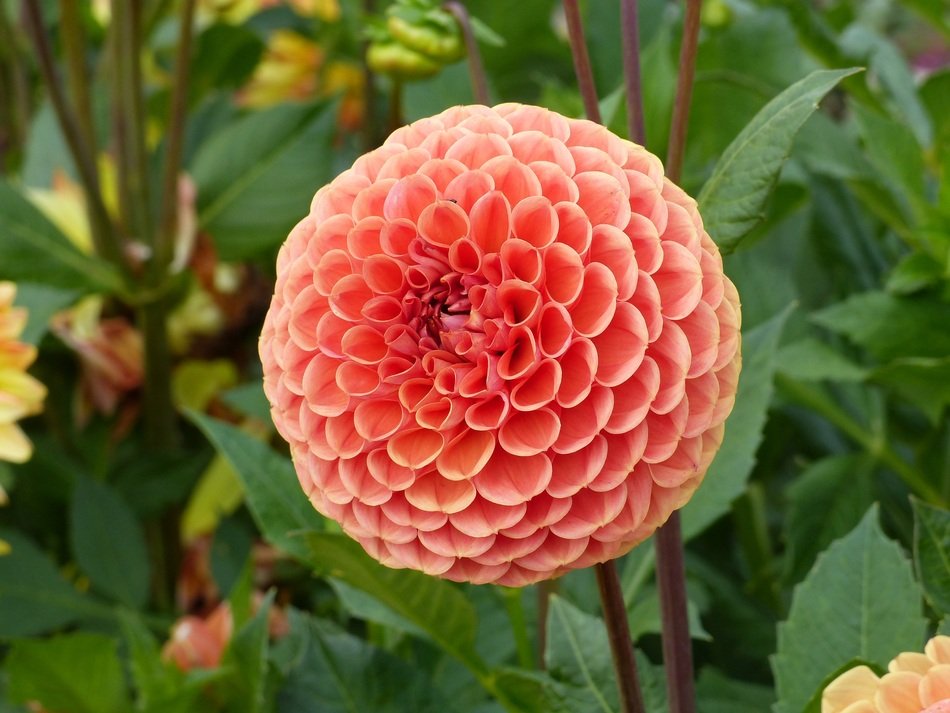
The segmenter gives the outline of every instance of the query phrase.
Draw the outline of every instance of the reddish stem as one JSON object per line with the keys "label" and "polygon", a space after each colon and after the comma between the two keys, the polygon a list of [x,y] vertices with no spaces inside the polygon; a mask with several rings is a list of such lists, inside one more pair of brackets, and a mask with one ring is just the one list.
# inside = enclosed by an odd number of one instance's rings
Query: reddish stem
{"label": "reddish stem", "polygon": [[638,1],[634,0],[621,0],[621,19],[623,42],[623,59],[626,93],[629,139],[641,145],[645,145],[646,141],[639,50]]}
{"label": "reddish stem", "polygon": [[666,163],[666,174],[674,183],[678,183],[681,177],[688,124],[688,117],[695,72],[695,64],[698,45],[702,0],[686,0],[686,11],[680,56],[676,95],[671,123],[670,140]]}
{"label": "reddish stem", "polygon": [[575,71],[587,118],[598,123],[602,123],[596,87],[585,39],[583,26],[577,0],[564,0],[564,7]]}
{"label": "reddish stem", "polygon": [[460,27],[466,48],[470,76],[474,99],[478,104],[489,105],[490,101],[487,79],[482,59],[469,14],[464,4],[453,0],[445,3],[443,7],[455,17]]}

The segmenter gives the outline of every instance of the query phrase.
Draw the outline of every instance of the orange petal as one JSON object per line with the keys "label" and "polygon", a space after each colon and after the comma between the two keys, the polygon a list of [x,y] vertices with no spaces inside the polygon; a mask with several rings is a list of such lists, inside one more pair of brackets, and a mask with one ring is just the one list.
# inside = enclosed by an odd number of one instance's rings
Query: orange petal
{"label": "orange petal", "polygon": [[352,396],[366,397],[374,393],[378,389],[380,382],[378,373],[374,368],[351,361],[344,361],[336,371],[336,381],[341,390]]}
{"label": "orange petal", "polygon": [[525,375],[538,359],[537,347],[533,333],[526,326],[522,325],[513,328],[509,334],[509,344],[499,360],[497,366],[497,373],[502,379],[513,380]]}
{"label": "orange petal", "polygon": [[404,492],[396,492],[392,498],[381,506],[385,515],[396,524],[422,531],[428,531],[435,530],[443,526],[448,520],[448,515],[443,512],[432,512],[420,509],[410,503],[407,499]]}
{"label": "orange petal", "polygon": [[466,430],[461,433],[448,442],[436,460],[436,466],[440,474],[444,477],[451,480],[461,480],[471,478],[483,469],[494,451],[495,445],[495,438],[493,434],[484,431]]}
{"label": "orange petal", "polygon": [[473,537],[485,537],[514,526],[522,520],[528,507],[524,502],[511,506],[504,506],[489,501],[481,497],[477,497],[464,511],[451,514],[449,520],[459,531]]}
{"label": "orange petal", "polygon": [[387,543],[387,547],[392,555],[406,566],[433,576],[438,576],[449,570],[455,562],[454,558],[441,556],[431,551],[421,544],[418,540],[403,544]]}
{"label": "orange petal", "polygon": [[571,539],[560,537],[554,534],[552,528],[552,534],[548,535],[543,544],[527,554],[516,559],[515,564],[529,570],[545,573],[550,573],[573,562],[581,556],[587,547],[588,538]]}
{"label": "orange petal", "polygon": [[[534,162],[547,162],[555,165],[562,175],[570,176],[575,173],[575,163],[570,151],[562,142],[550,137],[539,131],[529,130],[514,134],[508,140],[515,158],[525,164],[530,164]],[[549,195],[545,190],[544,195]]]}
{"label": "orange petal", "polygon": [[498,435],[498,444],[508,453],[515,456],[531,456],[545,451],[556,441],[559,431],[559,422],[555,413],[549,409],[543,408],[538,410],[525,412],[520,411],[512,413],[499,430]]}
{"label": "orange petal", "polygon": [[460,162],[448,159],[433,158],[426,161],[419,169],[419,173],[428,177],[432,180],[439,192],[444,194],[448,186],[454,179],[468,171],[467,167]]}
{"label": "orange petal", "polygon": [[544,359],[539,363],[537,368],[514,387],[511,392],[510,398],[511,406],[520,411],[530,411],[540,408],[554,400],[560,388],[562,377],[561,365],[553,359]]}
{"label": "orange petal", "polygon": [[450,514],[460,512],[469,506],[476,496],[476,489],[469,480],[448,480],[434,472],[418,478],[405,492],[405,496],[412,505],[424,511],[439,512]]}
{"label": "orange petal", "polygon": [[386,219],[391,221],[402,218],[407,219],[415,223],[425,208],[437,200],[437,190],[432,180],[428,177],[416,174],[407,176],[399,180],[394,184],[385,200],[383,214]]}
{"label": "orange petal", "polygon": [[673,454],[683,434],[688,418],[689,407],[685,398],[669,413],[661,415],[653,412],[648,413],[644,423],[648,429],[648,442],[643,456],[643,460],[650,463],[656,463],[667,459]]}
{"label": "orange petal", "polygon": [[616,311],[607,327],[591,340],[598,354],[596,379],[601,385],[612,386],[619,385],[631,377],[641,365],[647,349],[648,330],[642,315],[635,307],[628,303],[624,302],[616,304]]}
{"label": "orange petal", "polygon": [[555,358],[560,356],[567,350],[570,345],[573,334],[573,329],[568,311],[562,305],[555,302],[548,302],[542,306],[537,327],[537,338],[539,349],[543,355]]}
{"label": "orange petal", "polygon": [[630,301],[642,315],[647,326],[648,342],[653,342],[659,337],[663,326],[663,317],[661,311],[659,291],[651,276],[641,271],[638,276],[637,286],[634,295]]}
{"label": "orange petal", "polygon": [[510,206],[515,206],[527,198],[541,195],[541,184],[536,175],[526,166],[513,157],[507,156],[500,156],[487,161],[481,166],[481,170],[492,175],[495,183],[495,190],[499,191],[505,195]]}
{"label": "orange petal", "polygon": [[698,475],[700,470],[703,442],[701,436],[690,438],[682,438],[678,443],[676,449],[672,455],[662,462],[649,464],[649,470],[652,478],[657,485],[664,488],[675,488],[680,486],[688,480]]}
{"label": "orange petal", "polygon": [[498,252],[502,243],[510,236],[510,222],[511,208],[507,199],[501,191],[494,190],[479,198],[473,205],[469,214],[471,229],[471,237],[478,246],[486,252]]}
{"label": "orange petal", "polygon": [[447,579],[458,582],[469,582],[473,584],[486,584],[495,582],[507,572],[510,565],[506,563],[494,566],[483,565],[468,559],[459,558],[451,568],[441,576]]}
{"label": "orange petal", "polygon": [[556,302],[566,305],[571,305],[579,298],[584,282],[584,266],[580,257],[571,247],[559,243],[555,243],[546,249],[543,256],[544,274],[544,289],[547,296]]}
{"label": "orange petal", "polygon": [[950,700],[950,664],[938,664],[929,670],[920,682],[919,687],[920,702],[925,706],[933,706],[942,701]]}
{"label": "orange petal", "polygon": [[598,353],[591,340],[584,338],[577,338],[571,344],[560,360],[562,375],[561,384],[556,396],[557,404],[567,408],[574,407],[587,397],[591,390],[598,365]]}
{"label": "orange petal", "polygon": [[419,169],[430,157],[429,151],[417,147],[391,156],[382,164],[375,180],[380,181],[390,179],[400,179],[418,174]]}
{"label": "orange petal", "polygon": [[641,423],[646,416],[660,386],[660,373],[655,361],[649,357],[645,357],[639,368],[627,381],[613,387],[615,407],[605,430],[611,433],[626,433]]}
{"label": "orange petal", "polygon": [[698,435],[712,426],[716,407],[719,399],[720,387],[719,381],[714,372],[711,371],[686,381],[686,396],[689,406],[689,416],[684,431],[684,437],[690,437]]}
{"label": "orange petal", "polygon": [[440,529],[428,532],[419,532],[419,540],[426,548],[443,557],[476,557],[484,553],[491,548],[495,540],[494,534],[483,537],[472,537],[461,532],[448,523]]}
{"label": "orange petal", "polygon": [[685,392],[685,379],[689,369],[691,357],[687,338],[677,323],[667,319],[664,323],[663,330],[659,338],[649,346],[648,353],[656,362],[660,372],[660,388],[650,409],[656,413],[666,413],[673,409],[682,399]]}
{"label": "orange petal", "polygon": [[570,509],[571,502],[570,498],[554,498],[546,492],[533,497],[528,503],[522,519],[510,527],[504,529],[500,532],[507,537],[519,539],[533,535],[539,530],[561,519]]}
{"label": "orange petal", "polygon": [[377,181],[361,190],[354,200],[352,207],[352,218],[358,224],[367,219],[379,219],[383,214],[385,201],[392,188],[396,183],[396,179],[392,178],[382,181]]}
{"label": "orange petal", "polygon": [[353,458],[363,450],[366,444],[365,439],[355,430],[353,413],[348,411],[326,421],[326,441],[339,458]]}
{"label": "orange petal", "polygon": [[552,463],[552,478],[545,492],[556,498],[569,498],[593,481],[602,472],[608,457],[608,444],[603,435],[599,434],[592,441],[589,446],[569,454],[556,454],[551,457]]}
{"label": "orange petal", "polygon": [[475,169],[482,168],[485,163],[497,156],[511,156],[512,150],[504,138],[496,134],[467,134],[462,137],[446,150],[444,158],[458,160],[470,168]]}
{"label": "orange petal", "polygon": [[584,268],[583,279],[580,293],[569,310],[575,331],[581,336],[593,337],[601,333],[611,321],[617,306],[617,284],[613,274],[607,267],[599,263],[590,263]]}
{"label": "orange petal", "polygon": [[361,455],[351,459],[343,459],[338,462],[340,478],[344,487],[353,495],[355,499],[368,506],[378,506],[392,498],[392,491],[381,484],[372,477],[366,467],[366,455]]}
{"label": "orange petal", "polygon": [[541,185],[541,193],[553,204],[564,202],[575,204],[579,196],[579,191],[576,185],[570,177],[558,164],[546,161],[535,161],[528,164],[529,168],[535,173]]}
{"label": "orange petal", "polygon": [[466,213],[470,213],[472,208],[477,201],[495,188],[494,178],[484,171],[476,170],[474,171],[467,171],[451,181],[444,191],[444,198],[454,202]]}
{"label": "orange petal", "polygon": [[402,491],[409,487],[415,480],[415,476],[411,469],[396,464],[389,456],[385,448],[381,448],[371,451],[367,455],[367,469],[370,475],[382,485],[393,491]]}
{"label": "orange petal", "polygon": [[391,294],[398,293],[404,285],[404,278],[406,265],[401,261],[385,255],[374,255],[365,259],[362,265],[362,275],[367,285],[376,294]]}
{"label": "orange petal", "polygon": [[500,255],[504,276],[507,278],[535,285],[539,284],[542,274],[542,263],[541,253],[527,242],[519,238],[510,238],[501,245]]}
{"label": "orange petal", "polygon": [[449,246],[468,235],[469,231],[469,220],[464,210],[455,203],[449,200],[439,200],[426,207],[419,216],[417,225],[420,236],[434,245]]}
{"label": "orange petal", "polygon": [[400,543],[410,542],[416,538],[418,530],[397,524],[388,518],[380,507],[367,505],[355,500],[352,505],[352,511],[359,525],[372,537],[393,543]]}
{"label": "orange petal", "polygon": [[622,483],[607,492],[598,492],[588,489],[583,489],[572,497],[571,509],[561,520],[551,525],[551,532],[559,537],[571,540],[576,540],[589,537],[594,532],[615,519],[625,507],[627,500],[626,486]]}
{"label": "orange petal", "polygon": [[305,397],[310,408],[319,415],[329,417],[336,416],[344,412],[349,404],[349,396],[336,385],[335,373],[339,362],[321,354],[317,354],[311,359],[304,372],[302,383]]}
{"label": "orange petal", "polygon": [[623,229],[630,220],[631,210],[628,198],[629,190],[626,185],[620,183],[614,176],[598,171],[590,171],[574,175],[573,179],[580,193],[577,203],[587,215],[592,225],[604,223]]}
{"label": "orange petal", "polygon": [[493,566],[508,562],[527,555],[542,545],[548,535],[547,528],[536,532],[524,538],[510,538],[503,535],[497,536],[492,548],[479,556],[472,559],[478,563]]}
{"label": "orange petal", "polygon": [[387,442],[387,451],[394,462],[408,468],[419,469],[433,462],[441,451],[445,441],[441,434],[427,429],[418,428],[402,431]]}
{"label": "orange petal", "polygon": [[406,420],[406,414],[399,402],[394,400],[373,399],[360,402],[354,410],[354,428],[365,439],[369,441],[382,441],[394,435]]}
{"label": "orange petal", "polygon": [[508,397],[501,393],[494,393],[482,399],[468,408],[465,414],[465,422],[472,429],[480,431],[491,431],[499,427],[506,418],[510,408]]}
{"label": "orange petal", "polygon": [[581,255],[586,254],[592,238],[592,224],[584,210],[575,202],[560,202],[553,205],[558,216],[558,227],[557,242],[565,244]]}
{"label": "orange petal", "polygon": [[558,439],[551,448],[557,453],[572,453],[587,446],[605,426],[613,406],[613,395],[609,388],[594,386],[586,399],[575,407],[563,409],[560,416],[561,422],[561,429]]}
{"label": "orange petal", "polygon": [[661,311],[665,317],[678,320],[683,318],[695,309],[703,294],[702,273],[698,260],[687,248],[677,243],[663,240],[661,244],[663,252],[663,263],[652,277],[660,293]]}
{"label": "orange petal", "polygon": [[544,453],[521,457],[513,456],[500,449],[495,449],[484,469],[472,481],[482,497],[491,502],[501,505],[517,505],[544,491],[550,481],[551,475],[551,462]]}

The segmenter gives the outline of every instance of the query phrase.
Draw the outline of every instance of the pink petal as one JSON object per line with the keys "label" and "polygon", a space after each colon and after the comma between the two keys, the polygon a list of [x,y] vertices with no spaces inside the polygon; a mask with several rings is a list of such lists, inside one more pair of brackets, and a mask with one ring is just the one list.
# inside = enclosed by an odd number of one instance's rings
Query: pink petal
{"label": "pink petal", "polygon": [[637,262],[631,241],[627,235],[619,229],[609,225],[599,225],[593,230],[589,256],[590,261],[604,264],[614,275],[617,285],[617,300],[622,301],[628,301],[632,296],[636,287],[638,274]]}
{"label": "pink petal", "polygon": [[555,535],[552,527],[552,533],[545,540],[541,546],[515,560],[515,564],[529,570],[545,573],[549,573],[573,562],[582,555],[587,546],[587,537],[576,539],[563,538]]}
{"label": "pink petal", "polygon": [[504,138],[496,134],[467,134],[458,139],[453,145],[446,150],[444,158],[458,160],[470,168],[475,169],[482,168],[485,163],[497,156],[511,156],[512,152],[510,147]]}
{"label": "pink petal", "polygon": [[544,272],[545,277],[543,287],[548,298],[556,302],[566,305],[571,305],[577,300],[582,290],[584,279],[584,266],[579,255],[571,247],[559,243],[555,243],[546,249],[543,256]]}
{"label": "pink petal", "polygon": [[361,455],[351,459],[343,459],[338,462],[339,474],[343,486],[353,495],[355,499],[368,506],[378,506],[392,498],[392,491],[381,484],[370,475],[367,468],[365,455]]}
{"label": "pink petal", "polygon": [[498,535],[491,549],[483,554],[472,559],[481,564],[493,566],[509,562],[526,555],[540,547],[548,536],[548,529],[542,529],[524,538],[513,539],[502,535]]}
{"label": "pink petal", "polygon": [[352,396],[366,397],[376,392],[380,384],[378,372],[374,368],[350,361],[344,361],[336,371],[336,381],[341,390]]}
{"label": "pink petal", "polygon": [[573,175],[573,179],[580,193],[577,203],[587,215],[592,225],[604,223],[623,229],[629,221],[631,213],[629,199],[629,189],[615,177],[599,171],[591,171]]}
{"label": "pink petal", "polygon": [[451,181],[444,191],[444,198],[455,202],[468,215],[477,201],[485,195],[494,190],[495,186],[493,176],[483,171],[475,170],[464,173]]}
{"label": "pink petal", "polygon": [[526,166],[511,156],[501,156],[487,161],[480,169],[493,176],[496,190],[504,194],[508,201],[509,205],[514,206],[531,196],[541,196],[541,185],[536,175]]}
{"label": "pink petal", "polygon": [[578,405],[572,408],[565,408],[561,413],[561,430],[558,438],[552,448],[556,453],[572,453],[588,445],[605,426],[613,406],[613,395],[610,389],[595,385],[586,399]]}
{"label": "pink petal", "polygon": [[504,506],[490,502],[481,497],[476,497],[472,504],[463,511],[452,514],[449,519],[453,526],[461,532],[473,537],[486,537],[513,526],[520,522],[525,515],[528,506],[522,502],[512,506]]}
{"label": "pink petal", "polygon": [[570,345],[573,334],[573,329],[568,311],[564,306],[556,302],[548,302],[542,306],[537,329],[537,339],[541,354],[549,357],[556,358],[562,355]]}
{"label": "pink petal", "polygon": [[455,562],[454,558],[441,556],[429,550],[417,540],[405,544],[387,543],[387,547],[392,555],[406,566],[433,576],[440,576],[450,569]]}
{"label": "pink petal", "polygon": [[419,532],[419,540],[424,546],[440,556],[453,558],[460,557],[472,558],[481,555],[491,548],[495,540],[495,534],[484,537],[472,537],[461,532],[448,523],[440,529],[428,532]]}
{"label": "pink petal", "polygon": [[436,460],[436,467],[442,476],[450,480],[463,480],[471,478],[483,469],[494,451],[495,443],[495,436],[485,431],[471,430],[466,429],[448,442]]}
{"label": "pink petal", "polygon": [[393,491],[402,491],[409,487],[415,480],[415,476],[411,469],[399,465],[392,461],[384,447],[367,453],[367,469],[372,478],[385,487]]}
{"label": "pink petal", "polygon": [[444,442],[443,435],[427,429],[418,428],[403,431],[394,436],[387,444],[387,451],[394,462],[408,468],[419,469],[433,462],[441,452]]}
{"label": "pink petal", "polygon": [[500,449],[496,449],[484,468],[472,481],[482,497],[491,502],[501,505],[515,505],[525,502],[546,489],[551,477],[551,462],[545,454],[541,453],[534,455],[521,457],[513,456]]}
{"label": "pink petal", "polygon": [[385,255],[374,255],[365,259],[362,266],[362,275],[367,285],[375,294],[393,294],[399,292],[404,285],[405,263]]}
{"label": "pink petal", "polygon": [[[626,486],[622,482],[613,489],[605,492],[596,492],[586,488],[573,496],[571,509],[561,520],[551,525],[551,532],[559,537],[571,540],[585,539],[602,527],[615,519],[625,507],[627,500]],[[550,538],[546,544],[551,543]]]}
{"label": "pink petal", "polygon": [[534,534],[539,530],[561,519],[570,509],[571,502],[570,498],[554,498],[546,492],[533,497],[528,503],[522,518],[510,527],[501,530],[501,534],[514,539],[522,539]]}
{"label": "pink petal", "polygon": [[509,345],[499,360],[497,366],[497,373],[502,379],[509,380],[516,379],[526,374],[531,367],[535,364],[538,358],[535,338],[530,329],[522,325],[513,328],[509,335]]}
{"label": "pink petal", "polygon": [[429,511],[423,510],[411,504],[407,499],[404,492],[396,492],[392,498],[381,506],[385,515],[396,524],[422,531],[431,531],[442,527],[448,520],[448,515],[440,511]]}
{"label": "pink petal", "polygon": [[437,200],[437,190],[432,180],[425,176],[414,174],[400,179],[391,189],[385,201],[383,214],[386,219],[391,221],[402,218],[407,219],[415,223],[425,208]]}
{"label": "pink petal", "polygon": [[641,423],[647,414],[660,386],[660,373],[655,361],[649,357],[645,357],[639,368],[627,381],[613,387],[615,408],[605,429],[611,433],[626,433]]}
{"label": "pink petal", "polygon": [[617,307],[617,284],[612,272],[605,266],[599,263],[592,262],[584,268],[583,279],[580,294],[569,310],[575,331],[581,336],[593,337],[601,333],[610,322]]}
{"label": "pink petal", "polygon": [[511,218],[513,234],[519,238],[538,248],[543,248],[553,243],[558,234],[559,226],[559,220],[558,215],[549,198],[545,196],[539,195],[522,200],[514,205]]}
{"label": "pink petal", "polygon": [[513,413],[502,426],[498,433],[498,444],[508,453],[515,456],[532,456],[545,451],[556,441],[559,431],[559,423],[556,414],[551,410],[543,408],[538,410],[525,412],[521,411]]}
{"label": "pink petal", "polygon": [[681,319],[694,310],[702,296],[702,273],[698,260],[685,246],[669,241],[661,242],[664,257],[662,265],[652,277],[660,293],[661,309],[664,316],[671,319]]}
{"label": "pink petal", "polygon": [[476,489],[469,480],[448,480],[434,472],[418,478],[404,493],[409,503],[422,510],[433,512],[442,512],[450,515],[461,511],[470,505],[476,496]]}
{"label": "pink petal", "polygon": [[681,401],[685,392],[685,380],[689,369],[691,357],[687,338],[677,323],[670,320],[664,320],[664,326],[661,335],[648,349],[649,356],[656,362],[660,372],[660,386],[656,397],[651,406],[651,410],[660,414],[669,412]]}
{"label": "pink petal", "polygon": [[468,235],[469,231],[469,219],[465,212],[456,204],[448,200],[439,200],[426,207],[419,216],[417,225],[420,236],[434,245],[449,246]]}
{"label": "pink petal", "polygon": [[491,431],[499,427],[505,419],[509,411],[509,401],[507,395],[496,393],[488,396],[468,408],[465,414],[465,422],[472,429],[480,431]]}
{"label": "pink petal", "polygon": [[574,407],[587,397],[591,390],[598,365],[598,353],[591,340],[584,338],[577,338],[572,343],[560,360],[562,375],[561,384],[556,396],[557,404],[567,408]]}
{"label": "pink petal", "polygon": [[510,401],[512,406],[519,411],[532,411],[550,403],[554,400],[560,388],[562,377],[561,365],[553,359],[544,359],[539,363],[537,368],[514,387],[511,392]]}
{"label": "pink petal", "polygon": [[354,410],[353,423],[358,434],[368,441],[382,441],[394,435],[400,428],[406,420],[406,414],[399,402],[394,400],[374,399],[360,402]]}
{"label": "pink petal", "polygon": [[552,456],[552,477],[546,492],[555,498],[569,498],[585,487],[597,477],[605,466],[608,455],[608,443],[603,435],[598,434],[592,441],[589,446],[569,454],[557,454]]}
{"label": "pink petal", "polygon": [[321,354],[315,354],[305,369],[302,383],[305,397],[311,409],[316,413],[322,416],[333,417],[341,414],[348,408],[350,397],[336,385],[335,373],[339,362]]}
{"label": "pink petal", "polygon": [[554,206],[558,216],[558,227],[557,242],[565,244],[580,255],[586,254],[592,238],[592,224],[584,210],[575,202],[558,202]]}
{"label": "pink petal", "polygon": [[608,386],[616,386],[627,380],[640,366],[647,350],[648,331],[642,315],[635,307],[628,303],[623,302],[616,305],[616,311],[606,328],[592,340],[598,356],[597,362],[596,379],[598,383]]}
{"label": "pink petal", "polygon": [[500,256],[504,275],[507,279],[511,279],[533,285],[538,285],[542,275],[541,253],[527,242],[518,238],[510,238],[501,245]]}
{"label": "pink petal", "polygon": [[388,543],[403,543],[410,542],[417,537],[417,529],[397,524],[388,518],[380,507],[366,505],[354,500],[352,511],[359,524],[373,537],[383,540]]}
{"label": "pink petal", "polygon": [[545,161],[535,161],[528,164],[529,168],[535,173],[541,185],[541,194],[549,199],[552,204],[564,202],[575,204],[579,196],[579,191],[576,185],[570,177],[558,164]]}
{"label": "pink petal", "polygon": [[478,246],[486,252],[498,252],[502,243],[510,236],[510,219],[511,209],[507,198],[499,191],[495,190],[488,193],[478,199],[472,207],[469,216],[471,228],[471,237]]}
{"label": "pink petal", "polygon": [[339,458],[353,458],[363,450],[366,445],[366,440],[355,430],[353,413],[348,411],[326,421],[326,442]]}

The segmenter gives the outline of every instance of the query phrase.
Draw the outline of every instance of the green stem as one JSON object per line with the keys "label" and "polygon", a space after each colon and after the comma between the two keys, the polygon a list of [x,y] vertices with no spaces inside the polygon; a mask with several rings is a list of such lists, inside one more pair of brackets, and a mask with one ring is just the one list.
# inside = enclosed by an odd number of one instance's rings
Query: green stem
{"label": "green stem", "polygon": [[139,322],[145,345],[145,361],[144,398],[146,440],[151,449],[157,451],[164,451],[177,445],[176,416],[171,394],[171,355],[167,330],[168,309],[166,300],[157,300],[141,307],[139,313]]}
{"label": "green stem", "polygon": [[489,105],[490,101],[487,78],[477,41],[467,9],[463,3],[453,0],[444,4],[444,8],[455,17],[461,30],[466,49],[471,83],[475,102],[484,105]]}
{"label": "green stem", "polygon": [[60,30],[65,57],[68,83],[75,107],[77,120],[83,139],[94,156],[98,155],[97,145],[90,94],[86,59],[87,44],[78,0],[60,0]]}
{"label": "green stem", "polygon": [[97,167],[92,149],[84,142],[79,120],[67,101],[65,92],[58,78],[49,39],[46,33],[39,0],[27,0],[24,4],[24,24],[36,52],[40,70],[65,139],[77,169],[85,194],[94,246],[97,254],[120,268],[125,268],[125,260],[120,240],[111,223],[102,198]]}
{"label": "green stem", "polygon": [[0,137],[0,174],[12,169],[19,162],[25,142],[28,122],[28,111],[25,105],[29,98],[23,91],[24,83],[24,71],[20,47],[6,11],[0,8],[0,132],[4,132]]}
{"label": "green stem", "polygon": [[178,227],[178,181],[182,162],[191,54],[195,0],[183,0],[180,12],[179,42],[177,49],[171,106],[168,125],[165,158],[161,192],[162,202],[160,228],[156,237],[155,253],[152,262],[152,284],[161,284],[166,278],[166,270],[173,257],[175,240]]}
{"label": "green stem", "polygon": [[883,438],[876,437],[868,431],[832,399],[820,389],[794,380],[781,374],[776,374],[776,384],[787,397],[821,415],[878,461],[893,470],[904,482],[914,494],[932,504],[941,505],[944,501],[939,490],[911,465],[906,462]]}
{"label": "green stem", "polygon": [[548,615],[551,596],[557,592],[558,586],[558,580],[544,580],[537,585],[537,595],[538,599],[537,612],[537,629],[538,633],[537,638],[537,666],[539,670],[544,670],[546,666],[545,655],[547,644],[547,631]]}
{"label": "green stem", "polygon": [[526,620],[522,599],[523,589],[502,587],[500,591],[511,623],[512,630],[515,640],[519,664],[522,668],[531,669],[534,665],[534,657],[530,641],[528,636]]}

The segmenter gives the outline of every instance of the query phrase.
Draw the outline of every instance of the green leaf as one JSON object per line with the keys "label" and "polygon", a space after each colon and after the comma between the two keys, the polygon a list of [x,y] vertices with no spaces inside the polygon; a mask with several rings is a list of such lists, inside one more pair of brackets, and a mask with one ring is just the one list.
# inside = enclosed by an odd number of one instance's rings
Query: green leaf
{"label": "green leaf", "polygon": [[870,291],[853,295],[845,301],[824,309],[812,315],[812,319],[818,324],[834,332],[844,335],[882,361],[887,361],[901,357],[922,357],[943,358],[950,353],[950,330],[935,329],[935,325],[946,324],[947,303],[924,295],[917,297],[897,297],[882,292]]}
{"label": "green leaf", "polygon": [[855,527],[872,503],[874,498],[871,478],[874,462],[864,454],[852,454],[822,459],[805,469],[788,487],[787,496],[789,501],[787,521],[786,581],[796,584],[805,576],[819,554],[835,540],[845,535]]}
{"label": "green leaf", "polygon": [[872,372],[872,381],[889,387],[919,407],[935,425],[939,424],[946,405],[950,404],[950,357],[942,358],[906,358],[898,359]]}
{"label": "green leaf", "polygon": [[819,102],[839,81],[860,70],[854,68],[843,70],[820,70],[814,72],[787,89],[766,105],[726,149],[699,195],[698,200],[707,230],[724,252],[732,251],[747,233],[762,219],[764,205],[790,152],[797,131],[817,108]]}
{"label": "green leaf", "polygon": [[0,557],[0,638],[37,635],[63,627],[84,618],[108,618],[109,610],[81,594],[61,576],[51,561],[28,539],[15,531],[1,530],[0,540],[5,540],[10,546],[10,553]]}
{"label": "green leaf", "polygon": [[620,710],[619,698],[606,629],[602,620],[581,611],[559,596],[553,595],[549,603],[545,660],[548,671],[554,679],[572,688],[583,702],[576,710],[581,710],[600,713],[613,713]]}
{"label": "green leaf", "polygon": [[334,107],[325,104],[315,105],[282,104],[272,109],[249,114],[217,133],[200,148],[190,169],[198,189],[198,217],[200,227],[212,235],[222,260],[230,261],[254,257],[280,244],[295,224],[306,215],[313,195],[317,189],[331,178],[333,154],[331,142],[336,129]]}
{"label": "green leaf", "polygon": [[279,694],[278,705],[281,711],[313,711],[314,702],[319,701],[320,713],[400,713],[407,711],[422,713],[439,713],[452,709],[424,671],[358,638],[337,629],[324,621],[308,617],[296,625],[307,627],[308,640],[306,650],[298,666],[292,670]]}
{"label": "green leaf", "polygon": [[744,335],[742,347],[743,361],[735,407],[726,424],[725,435],[720,450],[705,476],[703,484],[682,511],[683,538],[689,539],[702,531],[730,509],[732,501],[744,491],[749,476],[755,464],[755,455],[761,440],[773,391],[773,382],[779,338],[792,308],[790,306],[766,322]]}
{"label": "green leaf", "polygon": [[921,252],[915,252],[907,255],[899,261],[888,277],[886,287],[888,291],[897,294],[910,294],[935,284],[942,278],[944,269],[942,265],[929,254]]}
{"label": "green leaf", "polygon": [[[662,626],[659,597],[655,588],[646,588],[639,600],[628,613],[628,621],[632,639],[636,641],[645,634],[662,634]],[[687,604],[688,619],[691,638],[704,641],[712,641],[712,638],[702,625],[699,609],[694,601],[688,599]]]}
{"label": "green leaf", "polygon": [[156,640],[146,627],[137,613],[123,609],[118,616],[129,660],[129,667],[136,690],[136,709],[140,711],[177,710],[166,707],[182,694],[182,676],[180,672],[163,661]]}
{"label": "green leaf", "polygon": [[252,527],[243,525],[235,518],[225,518],[214,532],[210,555],[210,569],[219,591],[226,597],[240,579],[242,571],[249,559],[256,535]]}
{"label": "green leaf", "polygon": [[486,666],[474,649],[477,622],[474,608],[458,588],[447,581],[428,576],[418,571],[388,569],[368,556],[357,542],[342,534],[309,532],[306,536],[306,542],[309,547],[308,563],[320,572],[338,579],[369,594],[423,632],[444,650],[464,663],[475,672],[483,672]]}
{"label": "green leaf", "polygon": [[220,397],[228,406],[244,414],[255,418],[266,423],[270,423],[270,405],[263,391],[262,380],[257,380],[236,386],[222,393]]}
{"label": "green leaf", "polygon": [[805,338],[782,347],[777,354],[777,370],[788,376],[799,381],[820,381],[824,380],[850,382],[864,380],[869,375],[869,370],[855,363],[826,343],[814,338]]}
{"label": "green leaf", "polygon": [[27,323],[19,340],[29,344],[37,345],[46,333],[50,318],[57,312],[65,308],[74,302],[80,294],[76,291],[57,288],[22,281],[17,283],[17,292],[15,300],[15,304],[26,309],[28,313]]}
{"label": "green leaf", "polygon": [[289,460],[280,456],[265,444],[235,427],[195,412],[188,412],[189,416],[236,471],[243,485],[247,502],[258,525],[268,541],[290,554],[305,560],[311,553],[299,533],[322,529],[323,522],[303,493],[293,467]]}
{"label": "green leaf", "polygon": [[147,600],[149,580],[149,558],[141,526],[128,506],[110,486],[80,476],[76,482],[70,511],[72,547],[78,564],[98,590],[133,608],[140,608]]}
{"label": "green leaf", "polygon": [[108,264],[81,252],[36,208],[20,193],[5,181],[0,181],[0,239],[0,279],[31,282],[69,290],[81,290],[87,292],[100,292],[119,291],[121,282],[115,269]]}
{"label": "green leaf", "polygon": [[226,692],[229,703],[227,710],[236,713],[265,713],[268,640],[268,620],[275,593],[271,591],[265,598],[255,616],[237,631],[229,643],[222,660],[222,668],[233,668],[234,674],[220,681],[221,689]]}
{"label": "green leaf", "polygon": [[10,698],[18,702],[37,701],[46,709],[74,713],[126,713],[130,708],[121,665],[117,653],[117,641],[105,635],[88,633],[73,633],[43,640],[19,640],[14,643],[6,662],[10,681]]}
{"label": "green leaf", "polygon": [[914,560],[921,584],[929,601],[937,612],[945,616],[950,614],[950,511],[929,505],[912,497],[915,524],[914,533]]}
{"label": "green leaf", "polygon": [[875,505],[854,530],[823,553],[803,583],[796,588],[787,620],[779,625],[777,653],[771,659],[779,702],[774,706],[775,713],[800,713],[829,674],[853,659],[858,658],[883,666],[899,652],[918,649],[927,623],[921,612],[921,592],[913,577],[911,566],[897,544],[885,537],[878,524],[878,511]]}
{"label": "green leaf", "polygon": [[702,669],[696,684],[697,713],[761,713],[768,710],[775,699],[771,687],[728,678],[717,670],[707,666]]}

